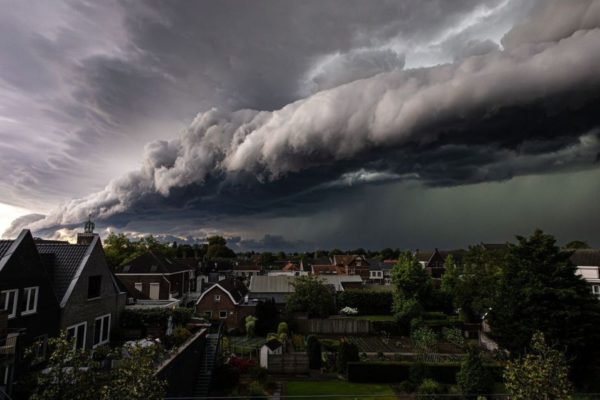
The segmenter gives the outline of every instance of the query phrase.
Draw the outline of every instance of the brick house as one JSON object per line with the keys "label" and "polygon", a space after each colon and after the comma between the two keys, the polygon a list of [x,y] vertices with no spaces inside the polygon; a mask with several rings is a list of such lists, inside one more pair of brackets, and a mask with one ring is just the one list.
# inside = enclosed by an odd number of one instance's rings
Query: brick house
{"label": "brick house", "polygon": [[125,305],[126,294],[122,292],[107,264],[100,239],[97,234],[92,233],[93,225],[89,227],[86,223],[86,233],[77,235],[77,244],[71,244],[64,242],[50,242],[42,241],[36,242],[36,247],[47,269],[52,272],[52,283],[56,297],[60,306],[60,330],[66,330],[68,336],[76,338],[74,347],[90,349],[109,342],[111,333],[114,328]]}
{"label": "brick house", "polygon": [[230,277],[210,285],[201,295],[195,305],[196,315],[207,318],[212,321],[224,321],[227,329],[238,329],[243,330],[246,316],[254,314],[255,307],[249,303],[247,295],[248,290],[241,280],[237,278]]}
{"label": "brick house", "polygon": [[364,256],[360,255],[333,255],[333,264],[344,271],[346,275],[359,275],[365,282],[369,281],[371,275],[370,272],[370,264]]}
{"label": "brick house", "polygon": [[190,293],[196,289],[196,284],[195,269],[181,264],[175,261],[157,254],[151,251],[149,251],[116,268],[115,275],[126,288],[131,297],[155,300],[168,300],[173,298],[186,299]]}

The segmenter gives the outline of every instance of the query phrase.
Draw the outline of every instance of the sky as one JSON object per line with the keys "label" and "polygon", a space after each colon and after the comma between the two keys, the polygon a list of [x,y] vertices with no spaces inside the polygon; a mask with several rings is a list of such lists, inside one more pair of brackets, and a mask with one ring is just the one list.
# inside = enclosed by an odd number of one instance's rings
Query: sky
{"label": "sky", "polygon": [[332,248],[453,248],[483,242],[504,242],[539,228],[555,235],[561,244],[576,239],[600,246],[600,0],[375,0],[241,1],[125,0],[87,1],[63,0],[0,1],[0,234],[11,239],[26,227],[37,236],[70,239],[91,214],[99,233],[120,232],[136,237],[153,233],[166,241],[195,242],[213,234],[225,235],[235,250],[308,250]]}

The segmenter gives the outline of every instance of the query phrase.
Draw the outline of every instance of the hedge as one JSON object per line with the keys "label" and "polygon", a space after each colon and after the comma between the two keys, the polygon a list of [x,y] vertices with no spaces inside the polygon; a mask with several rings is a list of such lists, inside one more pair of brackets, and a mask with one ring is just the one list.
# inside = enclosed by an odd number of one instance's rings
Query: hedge
{"label": "hedge", "polygon": [[391,292],[366,290],[348,290],[337,294],[337,306],[339,310],[347,307],[358,308],[359,314],[366,315],[373,315],[390,314],[392,309],[393,301],[393,293]]}
{"label": "hedge", "polygon": [[190,320],[194,310],[190,308],[179,307],[174,309],[168,308],[133,309],[124,309],[120,317],[121,325],[122,328],[130,328],[137,329],[159,325],[159,326],[166,325],[169,317],[172,316],[172,321],[174,326],[186,324]]}
{"label": "hedge", "polygon": [[[404,381],[410,379],[410,373],[411,367],[419,363],[412,362],[349,362],[347,365],[347,378],[349,382],[364,383],[395,383]],[[456,375],[461,367],[461,363],[456,362],[448,363],[421,363],[424,367],[426,371],[424,378],[432,379],[445,384],[456,384]],[[496,365],[486,365],[492,376],[496,379],[502,376],[502,372],[503,366],[494,364]]]}

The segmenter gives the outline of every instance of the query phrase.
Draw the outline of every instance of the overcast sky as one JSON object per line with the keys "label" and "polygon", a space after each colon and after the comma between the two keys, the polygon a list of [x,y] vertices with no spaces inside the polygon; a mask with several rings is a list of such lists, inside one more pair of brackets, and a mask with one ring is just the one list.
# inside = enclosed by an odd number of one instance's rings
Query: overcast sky
{"label": "overcast sky", "polygon": [[213,233],[226,235],[235,249],[384,248],[452,248],[484,241],[505,241],[539,227],[556,235],[561,243],[578,238],[600,247],[600,0],[446,0],[172,1],[0,1],[0,231],[12,238],[24,227],[46,237],[70,237],[91,214],[100,232],[116,231],[136,235],[152,233],[171,239],[195,241]]}

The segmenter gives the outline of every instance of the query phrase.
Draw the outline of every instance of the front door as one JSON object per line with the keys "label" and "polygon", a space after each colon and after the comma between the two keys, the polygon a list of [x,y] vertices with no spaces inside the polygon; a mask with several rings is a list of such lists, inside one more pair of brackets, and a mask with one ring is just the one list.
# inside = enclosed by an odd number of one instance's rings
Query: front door
{"label": "front door", "polygon": [[160,288],[160,284],[158,283],[150,283],[150,290],[149,295],[150,299],[154,300],[158,300],[159,298]]}

